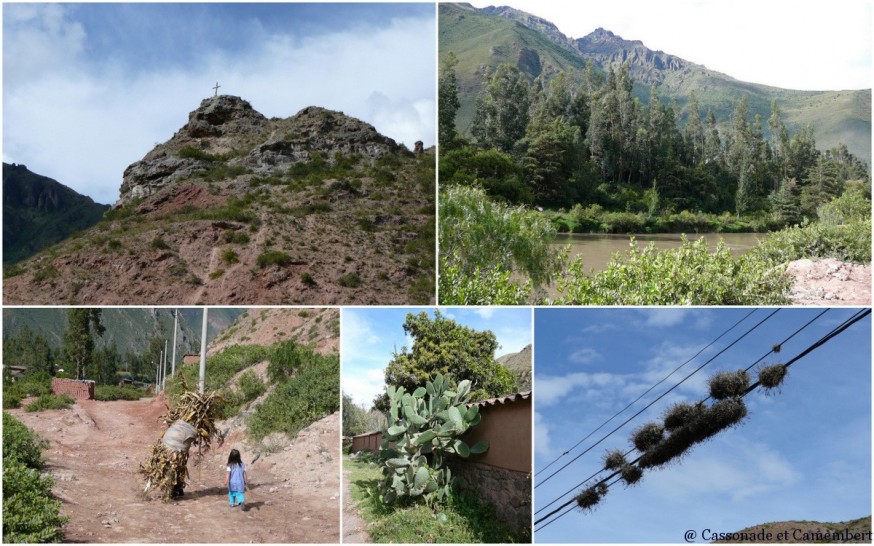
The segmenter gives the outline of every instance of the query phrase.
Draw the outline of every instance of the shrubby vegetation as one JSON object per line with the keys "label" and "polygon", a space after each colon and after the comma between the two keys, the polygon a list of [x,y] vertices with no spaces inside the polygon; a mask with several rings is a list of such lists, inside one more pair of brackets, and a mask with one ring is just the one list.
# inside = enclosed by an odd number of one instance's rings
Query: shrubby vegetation
{"label": "shrubby vegetation", "polygon": [[[727,127],[718,127],[712,111],[702,116],[693,93],[683,113],[661,100],[654,86],[646,104],[633,95],[628,65],[602,73],[589,64],[578,86],[562,73],[528,82],[518,69],[507,64],[484,76],[469,139],[456,130],[454,121],[459,106],[453,56],[449,53],[440,69],[441,200],[440,205],[440,304],[511,304],[545,302],[542,287],[554,282],[562,293],[553,303],[594,304],[785,304],[788,282],[781,274],[785,262],[798,258],[831,257],[852,261],[871,261],[871,188],[867,165],[842,146],[818,151],[811,126],[790,136],[775,101],[769,119],[750,118],[747,96],[739,96]],[[550,245],[556,232],[648,233],[653,232],[772,232],[779,229],[747,257],[733,258],[724,247],[710,254],[703,245],[685,242],[681,248],[661,253],[649,248],[616,256],[603,273],[585,273],[580,259],[569,263]],[[535,212],[534,204],[553,209]]]}
{"label": "shrubby vegetation", "polygon": [[61,501],[54,498],[51,491],[54,482],[50,476],[42,476],[40,472],[43,466],[42,451],[48,448],[48,443],[41,439],[17,419],[4,412],[3,421],[3,543],[57,543],[63,540],[62,525],[69,519],[60,515]]}

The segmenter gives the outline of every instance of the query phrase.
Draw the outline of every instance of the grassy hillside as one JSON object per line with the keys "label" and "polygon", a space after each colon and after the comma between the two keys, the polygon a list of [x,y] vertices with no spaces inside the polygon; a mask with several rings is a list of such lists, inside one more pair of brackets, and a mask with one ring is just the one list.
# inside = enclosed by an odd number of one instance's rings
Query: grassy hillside
{"label": "grassy hillside", "polygon": [[[694,63],[698,59],[690,59],[678,70],[646,68],[651,80],[659,83],[658,88],[663,100],[675,100],[680,110],[681,123],[685,122],[685,106],[692,91],[697,95],[702,116],[712,107],[720,124],[726,124],[739,96],[748,94],[751,117],[760,113],[766,136],[771,101],[776,99],[791,135],[808,124],[814,125],[818,148],[827,149],[844,142],[852,153],[871,164],[871,90],[815,91],[788,90],[755,83],[744,82]],[[570,39],[562,40],[542,25],[523,26],[524,18],[510,12],[502,12],[505,16],[487,14],[489,10],[477,10],[467,5],[453,4],[439,4],[439,51],[442,58],[451,51],[459,59],[456,67],[461,105],[455,123],[462,133],[469,134],[476,96],[480,91],[483,74],[503,63],[509,63],[517,67],[531,80],[542,74],[547,78],[563,70],[575,81],[580,81],[587,56],[569,49]],[[640,81],[635,84],[635,95],[646,103],[649,96],[650,81]],[[613,57],[622,57],[622,52],[613,52]],[[593,21],[593,31],[599,22]],[[606,67],[596,62],[601,69]]]}

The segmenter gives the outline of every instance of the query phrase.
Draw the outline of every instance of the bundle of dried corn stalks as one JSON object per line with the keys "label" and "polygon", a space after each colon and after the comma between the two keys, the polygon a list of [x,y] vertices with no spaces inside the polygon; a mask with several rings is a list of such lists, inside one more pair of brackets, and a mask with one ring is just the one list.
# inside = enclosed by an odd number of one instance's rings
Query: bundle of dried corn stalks
{"label": "bundle of dried corn stalks", "polygon": [[215,392],[201,394],[189,391],[181,396],[177,404],[162,417],[163,422],[168,425],[168,429],[153,447],[151,456],[148,462],[140,465],[139,472],[144,475],[145,482],[144,495],[154,488],[161,491],[165,501],[181,494],[188,474],[187,463],[191,446],[198,447],[197,454],[201,459],[204,452],[208,451],[214,437],[221,446],[223,438],[214,425],[222,398]]}

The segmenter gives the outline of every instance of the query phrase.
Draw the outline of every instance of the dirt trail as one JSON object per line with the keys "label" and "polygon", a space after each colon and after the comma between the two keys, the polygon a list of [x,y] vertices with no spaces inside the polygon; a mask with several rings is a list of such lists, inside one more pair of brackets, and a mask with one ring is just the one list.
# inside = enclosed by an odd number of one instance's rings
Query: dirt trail
{"label": "dirt trail", "polygon": [[[56,478],[55,493],[63,502],[62,513],[72,518],[65,528],[66,542],[141,543],[311,543],[339,541],[339,413],[318,421],[300,433],[296,439],[273,438],[271,452],[259,455],[244,442],[240,427],[232,427],[225,445],[206,455],[199,466],[194,466],[194,455],[189,462],[190,481],[181,500],[168,503],[144,498],[138,468],[166,427],[158,419],[166,409],[162,402],[153,398],[134,402],[124,401],[109,402],[81,401],[70,409],[28,413],[18,410],[9,411],[52,443],[45,453],[46,469]],[[251,488],[247,495],[247,510],[229,509],[227,500],[225,462],[232,446],[240,449],[249,474]]]}
{"label": "dirt trail", "polygon": [[360,519],[354,500],[352,499],[350,487],[351,471],[347,469],[343,469],[343,544],[353,544],[368,543],[372,542],[366,531],[366,523]]}
{"label": "dirt trail", "polygon": [[853,264],[829,258],[827,259],[803,259],[790,262],[787,268],[787,273],[794,277],[791,298],[794,305],[832,306],[836,305],[849,306],[871,306],[871,291],[872,275],[871,264]]}

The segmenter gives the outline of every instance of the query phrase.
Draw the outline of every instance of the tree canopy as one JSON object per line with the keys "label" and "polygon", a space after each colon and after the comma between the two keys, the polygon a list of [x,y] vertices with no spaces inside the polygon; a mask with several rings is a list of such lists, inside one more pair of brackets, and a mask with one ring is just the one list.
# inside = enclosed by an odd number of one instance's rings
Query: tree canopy
{"label": "tree canopy", "polygon": [[433,320],[426,313],[408,314],[403,325],[404,331],[414,339],[412,348],[403,347],[400,352],[396,352],[385,370],[386,385],[402,387],[411,392],[439,373],[453,377],[457,381],[468,380],[472,382],[472,400],[476,401],[512,393],[517,389],[517,381],[511,371],[497,362],[494,356],[498,346],[495,334],[490,331],[479,331],[463,326],[435,311]]}

